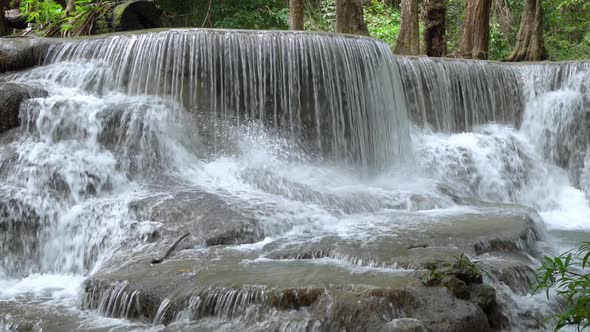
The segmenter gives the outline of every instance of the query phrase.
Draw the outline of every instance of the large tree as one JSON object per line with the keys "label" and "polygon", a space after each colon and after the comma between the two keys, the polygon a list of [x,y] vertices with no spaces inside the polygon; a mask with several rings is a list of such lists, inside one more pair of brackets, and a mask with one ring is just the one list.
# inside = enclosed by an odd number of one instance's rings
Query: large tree
{"label": "large tree", "polygon": [[362,0],[336,0],[336,32],[342,33],[364,35],[369,35],[368,29],[364,19]]}
{"label": "large tree", "polygon": [[418,3],[417,0],[402,0],[401,6],[402,8],[401,23],[400,30],[394,51],[396,54],[411,55],[416,55],[420,53],[419,28]]}
{"label": "large tree", "polygon": [[423,37],[425,50],[426,55],[433,57],[441,57],[446,56],[447,52],[446,23],[446,7],[445,0],[424,0],[424,15],[423,17],[425,29]]}
{"label": "large tree", "polygon": [[289,16],[289,26],[290,30],[304,30],[304,19],[303,0],[289,0],[290,15]]}
{"label": "large tree", "polygon": [[465,19],[463,23],[462,34],[460,49],[460,55],[465,58],[487,59],[489,48],[490,17],[492,0],[467,0],[465,12]]}
{"label": "large tree", "polygon": [[512,54],[508,57],[507,61],[539,61],[547,59],[547,54],[544,43],[543,30],[543,12],[541,0],[526,0],[519,30],[517,36],[515,48]]}

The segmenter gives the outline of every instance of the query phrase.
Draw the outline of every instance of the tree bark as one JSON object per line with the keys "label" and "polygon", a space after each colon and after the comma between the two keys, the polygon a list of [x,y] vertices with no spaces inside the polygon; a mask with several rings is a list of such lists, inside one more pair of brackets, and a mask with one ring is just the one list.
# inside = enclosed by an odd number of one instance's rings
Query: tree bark
{"label": "tree bark", "polygon": [[66,8],[66,14],[70,13],[75,12],[75,0],[68,0]]}
{"label": "tree bark", "polygon": [[467,0],[465,15],[465,20],[463,24],[463,29],[460,50],[460,55],[465,58],[487,59],[489,47],[490,14],[492,1],[490,0]]}
{"label": "tree bark", "polygon": [[341,33],[363,35],[368,36],[369,34],[367,26],[364,19],[362,0],[336,0],[336,32]]}
{"label": "tree bark", "polygon": [[446,7],[445,0],[424,0],[424,21],[425,29],[423,37],[425,50],[426,55],[433,57],[442,57],[446,56],[447,52],[446,25]]}
{"label": "tree bark", "polygon": [[289,0],[290,15],[289,16],[289,24],[290,30],[304,30],[304,19],[303,0]]}
{"label": "tree bark", "polygon": [[400,32],[397,39],[394,53],[405,55],[418,55],[420,52],[419,27],[418,6],[417,0],[402,0],[401,6],[402,8]]}
{"label": "tree bark", "polygon": [[547,59],[547,54],[544,43],[543,28],[543,12],[541,0],[526,0],[519,31],[517,35],[515,48],[512,54],[508,57],[507,61],[541,61]]}

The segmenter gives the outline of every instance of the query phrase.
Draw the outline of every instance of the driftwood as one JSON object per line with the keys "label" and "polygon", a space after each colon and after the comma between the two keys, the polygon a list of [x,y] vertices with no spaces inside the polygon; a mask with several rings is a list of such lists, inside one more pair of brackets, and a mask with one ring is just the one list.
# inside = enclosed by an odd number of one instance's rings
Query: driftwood
{"label": "driftwood", "polygon": [[163,262],[170,254],[180,242],[190,234],[191,233],[186,233],[183,235],[174,242],[173,244],[161,258],[157,259],[153,259],[151,262],[151,264],[158,264]]}

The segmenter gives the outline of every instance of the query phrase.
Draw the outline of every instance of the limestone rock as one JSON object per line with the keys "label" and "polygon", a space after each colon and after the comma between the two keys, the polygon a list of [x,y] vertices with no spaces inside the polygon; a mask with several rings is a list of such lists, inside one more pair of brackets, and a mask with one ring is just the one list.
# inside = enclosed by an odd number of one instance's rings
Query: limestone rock
{"label": "limestone rock", "polygon": [[26,100],[31,98],[47,96],[47,92],[39,88],[20,85],[12,83],[0,83],[0,134],[5,132],[20,125],[19,112],[21,103]]}
{"label": "limestone rock", "polygon": [[25,69],[38,65],[42,60],[43,56],[46,52],[47,48],[52,44],[62,42],[56,39],[38,38],[17,37],[13,38],[2,38],[0,41],[0,73]]}
{"label": "limestone rock", "polygon": [[252,214],[239,209],[220,196],[203,191],[190,190],[175,193],[172,197],[154,197],[131,203],[131,208],[139,217],[162,223],[163,227],[159,233],[161,237],[176,238],[183,233],[190,232],[193,239],[206,246],[225,245],[233,245],[258,242],[264,238],[263,231],[259,223]]}
{"label": "limestone rock", "polygon": [[449,289],[454,296],[460,299],[467,300],[470,296],[470,292],[469,288],[465,282],[455,277],[448,277],[442,280],[442,284]]}

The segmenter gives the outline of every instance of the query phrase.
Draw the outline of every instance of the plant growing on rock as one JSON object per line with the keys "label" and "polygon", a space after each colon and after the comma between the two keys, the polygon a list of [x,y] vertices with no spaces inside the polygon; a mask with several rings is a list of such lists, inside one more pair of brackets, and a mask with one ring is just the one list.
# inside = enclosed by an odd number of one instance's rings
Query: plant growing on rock
{"label": "plant growing on rock", "polygon": [[427,286],[432,286],[440,284],[446,277],[454,277],[466,283],[482,283],[482,277],[481,272],[477,265],[478,261],[470,260],[464,253],[459,256],[454,257],[454,262],[440,262],[427,264],[426,267],[430,272],[422,277],[423,284]]}
{"label": "plant growing on rock", "polygon": [[551,289],[555,290],[558,296],[565,300],[566,306],[564,312],[555,316],[555,332],[566,326],[574,325],[581,331],[590,327],[590,274],[583,271],[589,266],[590,256],[590,242],[585,242],[579,248],[567,252],[555,258],[545,257],[542,265],[538,270],[537,278],[538,284],[536,290],[545,289],[547,298],[549,298]]}

